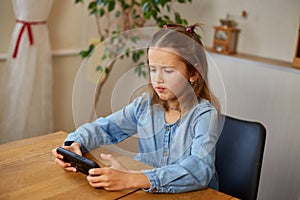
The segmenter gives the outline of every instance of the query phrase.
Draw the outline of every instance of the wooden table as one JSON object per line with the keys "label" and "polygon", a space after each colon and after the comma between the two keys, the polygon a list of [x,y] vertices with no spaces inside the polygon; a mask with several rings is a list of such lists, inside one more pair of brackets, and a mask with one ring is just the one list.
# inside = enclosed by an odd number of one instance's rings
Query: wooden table
{"label": "wooden table", "polygon": [[[128,199],[141,199],[145,200],[150,199],[203,199],[207,200],[211,199],[224,200],[235,199],[230,196],[224,194],[210,189],[179,194],[150,194],[140,190],[127,190],[111,192],[101,189],[96,189],[91,187],[86,180],[86,176],[81,173],[74,173],[66,172],[54,163],[54,158],[51,152],[52,149],[62,145],[63,141],[67,134],[63,131],[50,134],[8,143],[0,145],[0,199],[78,199]],[[111,153],[127,167],[134,170],[147,169],[151,169],[151,167],[127,157],[115,153],[103,148],[98,148],[87,154],[85,156],[96,161],[95,157],[99,158],[100,151],[106,153]],[[103,162],[98,164],[103,166]]]}

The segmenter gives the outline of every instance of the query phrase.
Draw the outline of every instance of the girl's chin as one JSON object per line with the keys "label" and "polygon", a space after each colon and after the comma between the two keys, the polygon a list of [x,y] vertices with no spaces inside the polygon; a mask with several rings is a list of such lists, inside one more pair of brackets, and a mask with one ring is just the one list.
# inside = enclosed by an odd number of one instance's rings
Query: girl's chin
{"label": "girl's chin", "polygon": [[162,100],[166,101],[170,99],[165,95],[161,94],[159,94],[158,92],[158,97]]}
{"label": "girl's chin", "polygon": [[169,95],[161,94],[158,93],[158,97],[162,100],[166,101],[174,99],[174,97]]}

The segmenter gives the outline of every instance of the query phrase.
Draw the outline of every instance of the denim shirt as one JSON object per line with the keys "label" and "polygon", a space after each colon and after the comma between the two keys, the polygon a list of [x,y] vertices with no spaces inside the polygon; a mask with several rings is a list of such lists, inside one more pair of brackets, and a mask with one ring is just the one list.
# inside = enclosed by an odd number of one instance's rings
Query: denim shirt
{"label": "denim shirt", "polygon": [[170,124],[165,122],[165,111],[163,107],[159,105],[151,105],[151,99],[149,95],[145,94],[136,99],[129,105],[105,118],[99,118],[92,123],[88,123],[81,126],[74,132],[69,134],[64,142],[74,141],[78,142],[83,147],[84,151],[89,151],[101,145],[118,143],[127,138],[137,133],[139,142],[139,152],[134,159],[155,167],[151,170],[143,170],[144,174],[148,177],[151,185],[146,191],[156,193],[176,193],[189,191],[206,188],[212,181],[216,183],[215,174],[215,146],[219,136],[218,125],[218,114],[215,108],[206,100],[202,100],[187,113],[174,123]]}

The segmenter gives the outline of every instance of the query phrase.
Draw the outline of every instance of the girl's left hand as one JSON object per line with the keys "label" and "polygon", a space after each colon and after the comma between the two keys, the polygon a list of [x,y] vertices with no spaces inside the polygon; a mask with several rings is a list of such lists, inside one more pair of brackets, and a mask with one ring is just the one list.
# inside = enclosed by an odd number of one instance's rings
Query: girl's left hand
{"label": "girl's left hand", "polygon": [[107,190],[112,191],[127,189],[131,188],[130,183],[130,173],[112,168],[110,167],[105,167],[101,168],[97,168],[89,170],[89,174],[87,177],[87,179],[89,183],[92,187],[97,188],[101,187]]}
{"label": "girl's left hand", "polygon": [[142,188],[145,186],[146,188],[150,186],[150,184],[147,178],[144,173],[140,172],[132,172],[134,171],[129,172],[126,168],[111,155],[109,154],[101,154],[102,158],[111,162],[111,167],[106,167],[90,169],[89,172],[89,176],[88,174],[87,179],[89,183],[92,187],[97,188],[101,187],[107,190],[112,191],[128,189],[133,188]]}

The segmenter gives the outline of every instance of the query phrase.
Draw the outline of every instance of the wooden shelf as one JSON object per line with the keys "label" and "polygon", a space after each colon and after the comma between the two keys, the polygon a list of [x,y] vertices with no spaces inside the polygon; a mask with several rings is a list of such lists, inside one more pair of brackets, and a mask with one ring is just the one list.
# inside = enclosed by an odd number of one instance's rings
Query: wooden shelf
{"label": "wooden shelf", "polygon": [[[266,58],[258,56],[241,53],[235,53],[237,54],[225,55],[226,56],[227,56],[239,58],[263,63],[268,64],[284,67],[296,69],[300,70],[300,68],[297,67],[293,65],[292,66],[292,62],[290,62],[279,60],[268,58]],[[210,52],[218,54],[211,48],[206,48],[207,51]]]}

